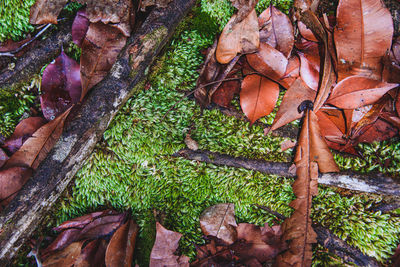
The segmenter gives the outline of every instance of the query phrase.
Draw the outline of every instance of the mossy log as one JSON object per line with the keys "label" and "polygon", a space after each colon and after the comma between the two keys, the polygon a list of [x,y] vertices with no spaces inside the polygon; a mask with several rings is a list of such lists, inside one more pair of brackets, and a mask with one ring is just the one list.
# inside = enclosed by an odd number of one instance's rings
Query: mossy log
{"label": "mossy log", "polygon": [[5,266],[9,264],[20,248],[40,223],[45,214],[49,212],[54,204],[71,181],[75,174],[81,167],[101,137],[116,113],[133,94],[136,90],[140,89],[146,76],[148,68],[171,36],[175,28],[194,4],[195,0],[174,0],[165,8],[157,8],[151,11],[145,22],[128,41],[110,72],[104,80],[95,86],[81,105],[75,106],[70,115],[71,119],[65,123],[64,131],[57,143],[39,167],[34,175],[19,193],[0,215],[0,265]]}
{"label": "mossy log", "polygon": [[[12,93],[19,89],[20,85],[29,81],[35,74],[39,73],[42,67],[53,60],[60,53],[62,46],[72,41],[71,29],[72,25],[72,20],[67,20],[59,23],[61,23],[58,28],[49,33],[46,39],[39,42],[32,48],[14,62],[16,64],[11,68],[4,68],[0,73],[0,94],[7,93]],[[12,61],[10,57],[5,57],[4,60]]]}
{"label": "mossy log", "polygon": [[[321,184],[343,188],[362,192],[378,194],[394,196],[400,196],[400,181],[383,175],[379,173],[360,174],[353,172],[341,172],[339,173],[330,173],[320,174],[318,181]],[[262,160],[248,159],[234,157],[227,155],[205,151],[195,151],[188,149],[182,149],[173,155],[177,157],[183,157],[187,159],[200,161],[218,165],[222,165],[234,167],[238,167],[258,171],[263,173],[287,177],[295,177],[295,171],[290,171],[291,164],[283,162],[270,162]]]}

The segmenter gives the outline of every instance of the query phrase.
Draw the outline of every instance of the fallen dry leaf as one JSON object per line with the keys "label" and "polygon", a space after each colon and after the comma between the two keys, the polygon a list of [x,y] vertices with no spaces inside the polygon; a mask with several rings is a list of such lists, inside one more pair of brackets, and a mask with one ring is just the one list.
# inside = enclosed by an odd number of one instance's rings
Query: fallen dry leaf
{"label": "fallen dry leaf", "polygon": [[6,161],[5,167],[22,166],[32,167],[35,170],[44,159],[55,144],[62,133],[64,123],[70,111],[70,108],[62,114],[53,120],[49,122],[41,127],[28,139],[25,142],[19,150],[13,154],[7,162]]}
{"label": "fallen dry leaf", "polygon": [[383,82],[370,78],[362,76],[349,76],[341,81],[332,89],[332,93],[327,101],[327,103],[343,109],[354,109],[366,105],[374,103],[380,98],[387,92],[392,89],[399,85]]}
{"label": "fallen dry leaf", "polygon": [[88,18],[85,10],[79,10],[76,15],[73,22],[71,31],[72,37],[73,42],[79,47],[81,47],[83,41],[89,28],[90,22]]}
{"label": "fallen dry leaf", "polygon": [[285,125],[290,122],[300,118],[303,116],[303,112],[298,112],[298,107],[303,101],[308,100],[313,101],[316,95],[316,92],[308,87],[299,77],[287,91],[284,96],[278,110],[273,123],[270,129],[271,132],[276,129]]}
{"label": "fallen dry leaf", "polygon": [[113,235],[108,245],[105,256],[105,262],[107,267],[129,267],[132,265],[134,249],[135,247],[136,239],[139,229],[138,225],[134,221],[130,219],[124,224],[119,228],[116,231]]}
{"label": "fallen dry leaf", "polygon": [[81,249],[81,253],[76,260],[74,264],[74,267],[87,267],[91,266],[100,267],[104,267],[106,266],[105,261],[105,254],[107,245],[107,241],[103,239],[96,239],[92,241],[91,241],[85,246]]}
{"label": "fallen dry leaf", "polygon": [[60,55],[56,58],[54,62],[48,65],[44,70],[41,85],[41,89],[42,93],[40,97],[41,106],[44,117],[48,120],[53,120],[73,105],[79,101],[82,91],[80,69],[79,64],[69,57],[62,51]]}
{"label": "fallen dry leaf", "polygon": [[261,43],[259,48],[256,53],[250,54],[246,56],[247,61],[251,67],[260,73],[275,81],[278,81],[285,75],[288,63],[287,58],[280,52],[274,48],[267,44]]}
{"label": "fallen dry leaf", "polygon": [[391,46],[393,31],[393,24],[390,12],[385,7],[381,1],[371,0],[341,0],[337,8],[337,25],[334,32],[334,37],[338,59],[339,81],[351,75],[365,72],[375,78],[379,79],[381,75],[381,59]]}
{"label": "fallen dry leaf", "polygon": [[299,70],[300,68],[300,61],[298,57],[299,56],[293,55],[288,60],[288,62],[284,76],[282,77],[278,80],[279,84],[286,88],[287,89],[294,83],[299,76],[300,74]]}
{"label": "fallen dry leaf", "polygon": [[59,14],[65,5],[67,4],[68,0],[58,0],[54,1],[50,0],[37,0],[30,10],[30,23],[33,24],[45,24],[49,23],[53,24],[57,24],[57,18]]}
{"label": "fallen dry leaf", "polygon": [[283,152],[287,150],[296,146],[297,142],[292,140],[286,140],[282,142],[280,146],[281,151]]}
{"label": "fallen dry leaf", "polygon": [[258,48],[260,44],[259,41],[259,33],[257,16],[255,10],[253,9],[246,18],[239,22],[236,21],[236,15],[233,15],[225,27],[219,39],[216,51],[216,58],[218,62],[222,64],[226,64],[230,62],[238,53],[245,54],[255,52]]}
{"label": "fallen dry leaf", "polygon": [[230,0],[233,6],[237,9],[238,9],[237,18],[236,17],[237,22],[240,22],[246,18],[254,9],[256,4],[257,4],[258,0]]}
{"label": "fallen dry leaf", "polygon": [[9,158],[6,153],[5,153],[3,149],[0,148],[0,168],[2,167]]}
{"label": "fallen dry leaf", "polygon": [[[4,145],[1,147],[4,149],[9,153],[12,154],[16,152],[23,144],[35,131],[46,123],[46,120],[41,117],[31,117],[24,119],[20,122],[19,122],[14,131],[12,135],[4,141]],[[0,166],[1,168],[1,163]]]}
{"label": "fallen dry leaf", "polygon": [[127,38],[116,29],[108,25],[99,22],[90,24],[89,28],[82,43],[82,53],[80,61],[80,65],[82,84],[82,91],[81,100],[93,86],[100,82],[106,75],[114,63],[120,51],[124,47]]}
{"label": "fallen dry leaf", "polygon": [[297,26],[302,37],[308,40],[308,41],[317,42],[318,42],[317,38],[315,36],[312,32],[303,22],[299,21],[297,22]]}
{"label": "fallen dry leaf", "polygon": [[227,108],[231,107],[231,102],[235,95],[239,94],[240,90],[240,84],[239,80],[235,81],[235,80],[231,81],[227,81],[222,83],[212,96],[212,102],[220,106]]}
{"label": "fallen dry leaf", "polygon": [[203,211],[200,217],[200,226],[204,235],[217,237],[227,244],[231,244],[236,241],[236,234],[235,227],[237,226],[235,218],[234,208],[234,204],[228,203],[219,204],[209,207]]}
{"label": "fallen dry leaf", "polygon": [[72,243],[67,247],[64,249],[60,251],[55,252],[55,253],[47,258],[43,263],[43,267],[50,267],[73,266],[75,262],[81,253],[82,245],[83,245],[83,241],[79,241],[81,242],[76,242]]}
{"label": "fallen dry leaf", "polygon": [[189,257],[182,255],[183,256],[178,256],[174,254],[178,248],[178,244],[182,234],[165,229],[161,224],[157,222],[156,225],[156,239],[150,255],[150,267],[167,266],[189,266]]}
{"label": "fallen dry leaf", "polygon": [[3,200],[8,199],[8,203],[13,198],[9,199],[13,195],[21,189],[23,185],[27,182],[33,173],[31,168],[19,167],[13,167],[5,169],[0,171],[0,205],[5,206],[2,202]]}
{"label": "fallen dry leaf", "polygon": [[279,96],[279,85],[276,83],[268,79],[256,74],[246,76],[242,82],[242,88],[240,94],[240,104],[243,111],[252,124],[258,119],[271,113],[275,106]]}
{"label": "fallen dry leaf", "polygon": [[300,75],[304,82],[312,89],[316,91],[318,90],[319,82],[320,71],[320,67],[321,61],[320,63],[319,49],[318,44],[314,42],[303,42],[301,45],[303,49],[300,51],[298,53],[300,60]]}
{"label": "fallen dry leaf", "polygon": [[294,33],[292,24],[290,20],[287,15],[283,13],[272,5],[270,5],[266,10],[261,13],[258,19],[259,25],[261,29],[260,32],[260,43],[265,43],[276,49],[285,55],[286,58],[289,58],[294,44]]}

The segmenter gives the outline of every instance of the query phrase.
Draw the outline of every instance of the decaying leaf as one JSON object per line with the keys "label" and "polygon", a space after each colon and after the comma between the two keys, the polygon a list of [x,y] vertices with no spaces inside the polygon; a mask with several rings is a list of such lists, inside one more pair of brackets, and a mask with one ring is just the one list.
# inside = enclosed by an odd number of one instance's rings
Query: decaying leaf
{"label": "decaying leaf", "polygon": [[271,113],[275,106],[279,96],[279,85],[272,81],[256,74],[246,76],[242,83],[242,88],[240,94],[240,104],[243,111],[252,124],[258,119]]}
{"label": "decaying leaf", "polygon": [[367,72],[367,74],[372,75],[379,80],[381,71],[381,59],[391,46],[393,31],[393,24],[390,12],[385,7],[382,1],[370,0],[340,0],[337,10],[337,25],[334,32],[334,38],[337,52],[339,75],[339,81],[350,75]]}
{"label": "decaying leaf", "polygon": [[298,57],[294,55],[295,56],[291,56],[288,60],[288,63],[286,69],[286,71],[283,77],[282,77],[278,80],[279,84],[286,88],[287,89],[294,83],[299,76],[300,74],[299,69],[300,65],[300,61]]}
{"label": "decaying leaf", "polygon": [[232,4],[238,11],[236,21],[239,22],[240,22],[247,17],[249,13],[250,13],[254,10],[256,3],[257,5],[258,0],[230,0]]}
{"label": "decaying leaf", "polygon": [[82,248],[80,254],[76,260],[74,266],[79,267],[87,267],[91,266],[100,267],[105,267],[105,254],[107,245],[107,241],[103,239],[96,239],[92,241],[91,241]]}
{"label": "decaying leaf", "polygon": [[300,60],[300,75],[303,81],[312,89],[316,91],[318,90],[319,83],[320,67],[321,61],[320,63],[319,49],[318,44],[314,42],[304,41],[296,47],[303,48],[298,53]]}
{"label": "decaying leaf", "polygon": [[297,26],[302,37],[310,41],[314,42],[318,42],[317,38],[316,38],[312,32],[303,22],[299,21],[297,22]]}
{"label": "decaying leaf", "polygon": [[227,81],[222,83],[212,96],[212,102],[220,106],[227,108],[231,107],[231,102],[235,95],[240,93],[240,82],[238,81],[232,80],[234,81]]}
{"label": "decaying leaf", "polygon": [[283,13],[272,5],[270,5],[266,10],[261,13],[258,19],[259,25],[261,29],[260,32],[260,43],[265,43],[276,49],[285,55],[286,59],[290,56],[294,43],[294,33],[292,24],[290,20],[287,15]]}
{"label": "decaying leaf", "polygon": [[64,123],[71,109],[68,109],[62,114],[53,120],[49,122],[41,127],[28,139],[26,141],[18,151],[12,155],[8,161],[6,162],[5,167],[22,166],[31,167],[34,169],[36,169],[57,141],[62,133]]}
{"label": "decaying leaf", "polygon": [[91,88],[103,79],[111,68],[115,61],[120,51],[125,44],[127,38],[116,29],[108,25],[99,22],[90,24],[89,28],[82,43],[82,53],[80,62],[82,85],[82,90],[81,101],[89,90]]}
{"label": "decaying leaf", "polygon": [[62,51],[60,55],[55,60],[55,61],[47,66],[43,73],[41,87],[42,93],[40,97],[41,106],[44,117],[48,120],[52,120],[54,119],[66,110],[79,101],[82,91],[80,69],[79,64],[69,57]]}
{"label": "decaying leaf", "polygon": [[2,167],[9,158],[2,148],[0,148],[0,168]]}
{"label": "decaying leaf", "polygon": [[230,203],[225,203],[212,206],[204,210],[200,216],[200,226],[203,233],[207,236],[212,236],[216,237],[220,239],[227,244],[232,244],[236,239],[236,234],[235,227],[237,226],[235,218],[234,209],[234,205]]}
{"label": "decaying leaf", "polygon": [[288,63],[287,58],[280,52],[266,43],[261,43],[259,48],[256,53],[250,54],[246,56],[248,62],[251,67],[260,73],[275,81],[278,81],[285,75]]}
{"label": "decaying leaf", "polygon": [[76,15],[73,22],[71,31],[72,37],[73,42],[79,47],[81,47],[83,41],[89,28],[90,22],[88,18],[85,10],[79,10]]}
{"label": "decaying leaf", "polygon": [[82,245],[83,245],[83,241],[79,241],[81,242],[76,242],[72,243],[67,247],[64,249],[60,251],[56,252],[45,260],[43,263],[43,267],[52,267],[69,266],[73,266],[75,262],[81,253]]}
{"label": "decaying leaf", "polygon": [[57,18],[59,14],[65,5],[67,4],[68,0],[37,0],[30,10],[30,23],[33,24],[45,24],[49,23],[53,24],[57,24]]}
{"label": "decaying leaf", "polygon": [[301,118],[304,112],[299,113],[298,107],[303,101],[308,100],[313,101],[316,95],[316,92],[308,87],[299,77],[287,91],[284,96],[281,104],[278,110],[273,123],[270,129],[272,131],[294,120]]}
{"label": "decaying leaf", "polygon": [[[46,123],[46,122],[47,121],[40,117],[29,117],[31,118],[24,119],[20,122],[18,124],[15,129],[13,133],[9,138],[5,140],[4,145],[2,146],[8,153],[12,154],[16,152],[23,144],[35,131]],[[0,166],[1,168],[1,163]]]}
{"label": "decaying leaf", "polygon": [[374,103],[380,98],[387,92],[392,89],[399,85],[397,84],[392,84],[384,82],[370,78],[362,76],[351,76],[344,79],[337,84],[332,90],[332,92],[327,102],[328,103],[340,108],[347,109],[354,109],[366,105]]}
{"label": "decaying leaf", "polygon": [[246,18],[239,22],[236,21],[236,16],[238,15],[233,15],[225,27],[219,39],[216,51],[216,58],[218,62],[222,64],[226,64],[230,62],[238,53],[245,54],[254,52],[258,49],[259,45],[259,33],[257,16],[255,10],[253,9]]}
{"label": "decaying leaf", "polygon": [[113,235],[107,248],[105,256],[105,262],[107,267],[130,267],[132,263],[133,258],[133,254],[136,241],[136,237],[138,233],[139,229],[138,225],[132,220],[129,220],[119,228]]}
{"label": "decaying leaf", "polygon": [[184,141],[188,148],[195,151],[198,150],[199,146],[197,142],[191,138],[190,134],[186,134]]}
{"label": "decaying leaf", "polygon": [[33,173],[31,168],[19,167],[12,167],[10,168],[4,169],[0,171],[0,211],[2,208],[2,206],[6,206],[12,199],[12,198],[16,196],[15,193],[19,191],[22,187],[29,179]]}
{"label": "decaying leaf", "polygon": [[156,239],[150,255],[150,267],[167,266],[189,266],[189,257],[182,255],[183,256],[178,256],[174,254],[178,247],[178,243],[182,235],[182,234],[165,229],[161,224],[157,222],[156,225]]}

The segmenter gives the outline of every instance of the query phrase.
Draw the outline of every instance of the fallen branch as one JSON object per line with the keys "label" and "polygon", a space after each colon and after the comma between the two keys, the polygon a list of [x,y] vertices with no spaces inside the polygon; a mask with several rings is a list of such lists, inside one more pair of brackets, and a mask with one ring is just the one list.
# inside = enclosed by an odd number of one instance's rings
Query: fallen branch
{"label": "fallen branch", "polygon": [[72,25],[72,20],[66,20],[58,26],[58,29],[53,31],[46,39],[39,42],[36,46],[32,48],[23,55],[15,62],[15,66],[12,68],[6,68],[2,71],[0,71],[0,94],[3,91],[8,92],[12,92],[21,84],[30,80],[32,76],[40,72],[41,68],[46,64],[52,61],[60,52],[62,46],[72,41],[71,29]]}
{"label": "fallen branch", "polygon": [[[328,249],[332,253],[338,256],[344,260],[344,261],[353,263],[359,266],[379,266],[379,263],[373,258],[366,255],[356,248],[349,245],[344,241],[332,233],[331,234],[330,230],[318,225],[314,224],[313,228],[317,235],[317,242],[322,246]],[[285,220],[286,218],[285,216],[264,206],[256,205],[258,208],[262,209],[275,216],[281,220]]]}
{"label": "fallen branch", "polygon": [[107,76],[104,80],[92,88],[85,101],[71,111],[70,116],[75,119],[65,123],[64,132],[54,147],[25,186],[0,215],[0,266],[6,266],[17,253],[19,249],[40,223],[44,216],[49,213],[52,207],[66,188],[91,152],[118,111],[137,90],[142,89],[148,68],[155,58],[172,35],[177,25],[194,4],[195,0],[175,0],[166,7],[153,9],[141,27],[131,37]]}
{"label": "fallen branch", "polygon": [[[330,173],[320,174],[318,181],[321,184],[343,188],[363,192],[396,196],[400,196],[400,182],[392,178],[376,173],[366,175],[353,172],[342,172],[338,173]],[[181,157],[192,160],[196,160],[201,162],[205,162],[217,165],[221,165],[248,169],[268,174],[286,177],[294,177],[295,173],[290,171],[291,164],[282,162],[270,162],[266,161],[233,157],[228,155],[206,151],[199,150],[195,151],[188,149],[183,149],[173,154],[176,157]]]}

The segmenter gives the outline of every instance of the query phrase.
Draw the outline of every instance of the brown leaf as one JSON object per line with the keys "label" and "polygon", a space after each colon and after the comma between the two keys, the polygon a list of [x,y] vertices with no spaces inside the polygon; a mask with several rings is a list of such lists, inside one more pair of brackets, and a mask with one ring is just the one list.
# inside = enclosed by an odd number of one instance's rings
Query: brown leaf
{"label": "brown leaf", "polygon": [[28,139],[26,141],[18,151],[12,155],[8,161],[6,162],[5,167],[20,166],[26,166],[31,167],[35,170],[44,159],[55,144],[62,133],[64,122],[70,111],[70,108],[62,114],[53,120],[49,122],[41,127]]}
{"label": "brown leaf", "polygon": [[43,267],[69,267],[73,265],[81,253],[81,249],[84,241],[80,241],[82,242],[74,242],[64,249],[55,253],[47,258],[43,263]]}
{"label": "brown leaf", "polygon": [[286,140],[282,142],[280,146],[280,148],[282,152],[287,150],[296,146],[297,142],[296,142],[292,140]]}
{"label": "brown leaf", "polygon": [[374,123],[363,129],[363,131],[360,131],[360,135],[352,141],[356,144],[359,143],[371,143],[375,141],[379,142],[382,141],[390,139],[399,134],[399,133],[398,129],[389,123],[381,119],[377,119]]}
{"label": "brown leaf", "polygon": [[58,231],[65,230],[69,228],[80,228],[80,229],[84,228],[84,227],[95,219],[104,216],[110,215],[114,215],[119,214],[116,212],[108,209],[103,211],[95,212],[78,217],[75,218],[64,222],[57,227],[53,228],[54,231]]}
{"label": "brown leaf", "polygon": [[316,95],[316,92],[308,87],[299,77],[287,91],[284,96],[281,104],[278,110],[273,123],[270,129],[270,131],[274,130],[285,125],[290,122],[295,120],[301,118],[304,112],[299,113],[298,107],[303,101],[308,100],[313,101]]}
{"label": "brown leaf", "polygon": [[32,174],[32,169],[23,167],[12,167],[10,168],[1,170],[0,173],[0,202],[14,194],[20,190],[24,184],[28,181]]}
{"label": "brown leaf", "polygon": [[393,24],[390,12],[386,9],[381,1],[369,0],[343,0],[339,2],[337,10],[337,25],[334,32],[334,37],[337,51],[339,75],[339,81],[350,75],[366,71],[375,78],[379,79],[381,74],[381,59],[385,53],[391,46],[393,31]]}
{"label": "brown leaf", "polygon": [[294,33],[292,24],[290,20],[287,15],[283,13],[272,5],[270,5],[266,10],[261,13],[258,19],[259,25],[261,29],[260,32],[260,42],[268,44],[272,47],[276,49],[284,54],[286,58],[289,58],[294,44]]}
{"label": "brown leaf", "polygon": [[304,82],[312,89],[316,91],[318,90],[319,83],[320,67],[320,60],[318,44],[313,42],[305,42],[300,45],[304,48],[300,51],[297,52],[300,58],[300,75]]}
{"label": "brown leaf", "polygon": [[44,71],[41,83],[41,89],[42,93],[40,97],[41,106],[44,117],[48,120],[53,120],[73,105],[79,101],[82,91],[80,69],[79,64],[74,60],[70,58],[62,51],[60,55],[55,60],[55,61],[47,66]]}
{"label": "brown leaf", "polygon": [[65,5],[67,4],[68,0],[55,0],[57,1],[49,0],[37,0],[30,10],[30,23],[33,24],[46,24],[50,23],[53,24],[57,24],[57,18],[59,14]]}
{"label": "brown leaf", "polygon": [[18,124],[15,129],[13,134],[7,139],[5,141],[3,146],[2,147],[11,154],[15,153],[23,144],[35,131],[46,123],[46,122],[47,121],[40,117],[30,117],[26,119],[25,119],[18,123]]}
{"label": "brown leaf", "polygon": [[161,224],[157,222],[156,225],[156,239],[150,255],[150,262],[149,267],[168,266],[189,266],[189,258],[185,256],[178,256],[174,254],[178,248],[178,244],[182,234],[165,229]]}
{"label": "brown leaf", "polygon": [[88,18],[85,10],[79,10],[76,15],[73,22],[71,31],[72,37],[73,42],[79,47],[81,47],[83,41],[89,28],[90,22]]}
{"label": "brown leaf", "polygon": [[123,213],[121,214],[120,214],[104,216],[97,218],[88,224],[81,230],[80,234],[79,239],[88,239],[99,238],[108,235],[113,232],[118,228],[119,228],[125,219],[127,214]]}
{"label": "brown leaf", "polygon": [[392,84],[384,82],[370,78],[362,76],[350,76],[339,82],[332,90],[332,92],[327,102],[328,103],[340,108],[347,109],[354,109],[366,105],[374,103],[380,98],[387,92],[394,87],[398,86],[398,84]]}
{"label": "brown leaf", "polygon": [[278,81],[281,85],[287,89],[294,83],[299,76],[300,75],[299,71],[300,67],[300,62],[299,58],[295,55],[294,55],[289,58],[285,73],[283,77],[279,80]]}
{"label": "brown leaf", "polygon": [[79,238],[81,230],[72,228],[70,229],[64,230],[63,232],[59,234],[53,242],[46,248],[41,252],[41,255],[44,259],[51,255],[54,251],[62,250],[68,246],[72,243],[79,240]]}
{"label": "brown leaf", "polygon": [[227,244],[231,244],[236,241],[236,234],[235,227],[237,226],[235,218],[234,209],[234,204],[228,203],[219,204],[209,207],[203,211],[200,217],[200,226],[204,235],[209,236],[213,236],[219,238]]}
{"label": "brown leaf", "polygon": [[231,107],[231,102],[234,96],[240,92],[240,82],[238,81],[232,80],[234,81],[227,81],[222,83],[212,96],[212,102],[220,106],[227,108]]}
{"label": "brown leaf", "polygon": [[299,21],[297,22],[297,26],[302,37],[310,41],[314,42],[318,42],[317,38],[316,38],[312,32],[303,22]]}
{"label": "brown leaf", "polygon": [[275,81],[279,80],[285,75],[287,66],[288,65],[288,61],[284,55],[280,52],[269,45],[261,42],[259,50],[256,53],[247,55],[246,57],[248,62],[251,67],[260,73]]}
{"label": "brown leaf", "polygon": [[195,151],[198,150],[199,146],[197,142],[193,139],[191,138],[190,134],[186,134],[184,141],[188,148]]}
{"label": "brown leaf", "polygon": [[240,22],[248,16],[254,9],[256,4],[257,4],[258,0],[230,0],[232,4],[238,10],[237,19],[236,17],[237,22]]}
{"label": "brown leaf", "polygon": [[118,267],[122,266],[126,267],[130,267],[132,263],[134,250],[136,239],[139,229],[138,225],[134,221],[130,219],[117,230],[113,235],[107,248],[105,256],[106,267]]}
{"label": "brown leaf", "polygon": [[240,94],[240,104],[243,111],[252,124],[258,119],[271,113],[274,108],[279,96],[279,85],[273,81],[258,75],[255,74],[246,76],[242,83],[242,88]]}
{"label": "brown leaf", "polygon": [[155,6],[163,8],[167,7],[168,3],[172,1],[173,0],[144,0],[140,1],[141,5],[141,10],[144,11],[147,6],[151,6],[155,5]]}
{"label": "brown leaf", "polygon": [[255,52],[258,48],[260,44],[259,41],[259,37],[258,22],[256,13],[254,9],[253,9],[246,18],[239,22],[236,22],[236,15],[233,15],[225,27],[219,39],[216,51],[216,58],[218,62],[222,64],[226,64],[230,62],[238,53],[245,54]]}
{"label": "brown leaf", "polygon": [[105,261],[105,254],[107,245],[107,241],[103,239],[95,239],[87,244],[81,251],[81,253],[74,263],[74,267],[88,267],[92,266],[99,267],[104,267],[106,266]]}
{"label": "brown leaf", "polygon": [[0,168],[2,167],[9,158],[6,153],[5,153],[3,149],[0,148]]}
{"label": "brown leaf", "polygon": [[127,38],[116,29],[108,25],[98,22],[90,25],[82,45],[82,53],[80,62],[82,85],[82,92],[81,101],[91,88],[103,79],[111,68],[115,61],[120,51],[124,47]]}

